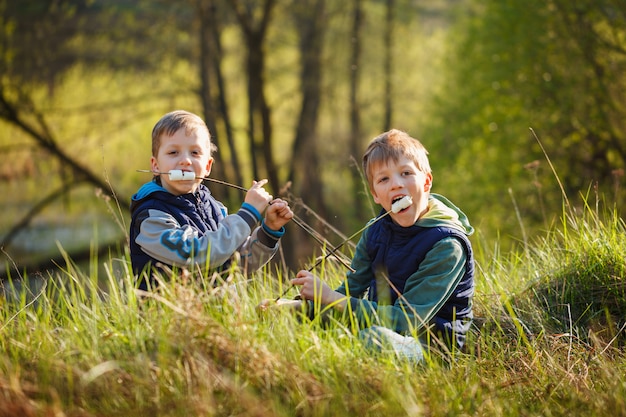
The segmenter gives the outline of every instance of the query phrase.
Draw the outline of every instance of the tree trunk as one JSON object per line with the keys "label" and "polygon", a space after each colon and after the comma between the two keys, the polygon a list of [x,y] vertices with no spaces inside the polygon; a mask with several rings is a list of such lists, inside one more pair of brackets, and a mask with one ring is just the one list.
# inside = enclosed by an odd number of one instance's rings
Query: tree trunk
{"label": "tree trunk", "polygon": [[386,17],[384,41],[385,56],[384,63],[384,102],[385,112],[383,124],[383,131],[387,131],[391,129],[392,125],[393,107],[393,87],[392,83],[393,67],[393,38],[394,16],[395,0],[387,0],[386,5]]}
{"label": "tree trunk", "polygon": [[[214,70],[218,92],[218,103],[219,113],[222,119],[226,142],[230,151],[230,166],[225,167],[225,179],[230,180],[236,184],[243,185],[243,178],[239,158],[236,150],[231,120],[226,99],[227,95],[226,88],[226,84],[221,69],[221,60],[223,56],[220,35],[220,25],[216,17],[216,13],[212,13],[208,23],[212,33],[212,37],[215,48],[216,58],[214,61]],[[221,162],[225,164],[226,160]],[[215,134],[218,134],[217,129]]]}
{"label": "tree trunk", "polygon": [[[325,29],[325,0],[312,0],[304,1],[296,0],[292,5],[299,35],[301,71],[300,78],[301,102],[301,108],[292,150],[292,155],[289,171],[289,179],[293,182],[296,195],[306,198],[309,206],[313,209],[323,218],[328,218],[328,213],[324,198],[320,164],[317,146],[317,127],[321,97],[323,41]],[[307,235],[300,229],[293,228],[289,240],[301,243],[297,245],[285,244],[287,260],[293,257],[301,261],[313,253],[312,246],[301,244],[307,241]],[[306,219],[308,224],[312,219]]]}
{"label": "tree trunk", "polygon": [[[211,71],[215,66],[212,64],[217,58],[212,29],[211,25],[215,23],[213,17],[215,13],[215,5],[213,0],[197,0],[196,5],[198,24],[199,61],[199,67],[200,89],[199,94],[203,108],[203,117],[207,125],[212,136],[211,141],[217,148],[213,155],[217,161],[222,161],[222,151],[217,134],[216,119],[217,114],[214,104]],[[220,200],[223,200],[231,195],[234,190],[230,188],[222,187],[217,187],[211,191],[213,195]],[[225,169],[224,165],[220,163],[213,164],[211,175],[217,178],[225,179]]]}
{"label": "tree trunk", "polygon": [[[246,70],[248,81],[248,136],[250,157],[253,165],[253,175],[256,180],[267,177],[273,194],[277,194],[280,187],[277,168],[274,159],[272,137],[271,110],[265,96],[264,72],[265,66],[265,54],[263,46],[275,0],[264,0],[258,23],[254,21],[253,13],[246,10],[239,0],[232,0],[231,4],[234,9],[244,37],[247,49]],[[261,173],[261,167],[264,163],[265,170]],[[261,136],[261,143],[256,139]]]}
{"label": "tree trunk", "polygon": [[350,113],[349,117],[351,130],[350,135],[350,153],[356,164],[355,169],[351,171],[353,180],[353,192],[355,200],[354,208],[355,212],[355,218],[360,219],[363,217],[364,209],[367,203],[367,189],[364,185],[360,167],[361,156],[363,151],[362,146],[361,118],[358,97],[358,91],[360,76],[361,48],[361,33],[363,22],[363,17],[362,0],[354,0],[351,38],[352,46],[351,58],[349,63],[350,73]]}

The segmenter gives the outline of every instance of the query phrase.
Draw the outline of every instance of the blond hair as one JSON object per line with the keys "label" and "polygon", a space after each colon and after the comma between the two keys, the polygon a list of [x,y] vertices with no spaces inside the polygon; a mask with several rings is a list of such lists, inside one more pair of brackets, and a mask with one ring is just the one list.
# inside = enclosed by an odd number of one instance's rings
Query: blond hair
{"label": "blond hair", "polygon": [[403,131],[397,129],[393,129],[374,138],[369,144],[362,158],[362,167],[371,188],[373,183],[372,172],[372,166],[381,163],[387,163],[390,159],[397,163],[401,157],[405,157],[413,161],[418,169],[425,173],[431,173],[431,169],[428,158],[428,152],[421,142]]}
{"label": "blond hair", "polygon": [[158,153],[161,143],[161,138],[163,135],[172,136],[179,130],[184,128],[187,135],[193,132],[198,132],[206,134],[209,154],[217,149],[211,141],[211,136],[208,128],[205,122],[197,115],[187,111],[181,110],[176,110],[166,114],[157,122],[152,131],[152,155],[156,157]]}

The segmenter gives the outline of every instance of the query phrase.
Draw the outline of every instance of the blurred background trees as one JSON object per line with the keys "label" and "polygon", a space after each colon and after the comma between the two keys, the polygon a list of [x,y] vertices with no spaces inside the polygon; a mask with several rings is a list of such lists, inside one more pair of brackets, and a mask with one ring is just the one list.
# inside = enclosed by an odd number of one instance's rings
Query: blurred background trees
{"label": "blurred background trees", "polygon": [[[151,128],[162,114],[180,107],[203,115],[218,147],[213,177],[248,187],[253,179],[268,178],[272,194],[289,197],[299,216],[335,241],[332,226],[348,235],[376,213],[360,173],[360,157],[368,140],[393,126],[421,139],[430,151],[435,180],[433,191],[445,194],[467,212],[484,241],[508,247],[558,218],[563,199],[557,180],[562,183],[570,204],[583,204],[580,194],[618,211],[624,198],[621,183],[626,156],[625,104],[626,0],[578,1],[464,0],[188,0],[175,2],[163,0],[0,0],[0,154],[5,162],[0,168],[0,204],[5,215],[0,221],[2,254],[23,267],[54,257],[56,239],[72,251],[88,250],[90,241],[124,250],[130,196],[150,176],[136,172],[149,166]],[[293,225],[284,244],[286,263],[296,269],[321,249]],[[209,183],[212,192],[234,211],[243,198],[239,191]]]}
{"label": "blurred background trees", "polygon": [[[467,210],[476,213],[487,210],[501,230],[511,230],[517,221],[512,214],[512,205],[506,189],[511,187],[525,219],[540,227],[557,216],[562,197],[557,191],[556,180],[539,145],[541,143],[554,167],[567,195],[580,204],[580,194],[589,195],[590,204],[600,199],[610,207],[623,205],[623,193],[619,186],[623,176],[625,135],[624,127],[626,44],[626,2],[622,0],[596,1],[494,1],[472,2],[462,23],[453,29],[455,42],[444,66],[446,82],[434,102],[438,115],[430,120],[428,137],[440,138],[431,149],[435,155],[445,152],[456,158],[455,183],[464,190]],[[533,129],[539,140],[535,138],[529,128]]]}

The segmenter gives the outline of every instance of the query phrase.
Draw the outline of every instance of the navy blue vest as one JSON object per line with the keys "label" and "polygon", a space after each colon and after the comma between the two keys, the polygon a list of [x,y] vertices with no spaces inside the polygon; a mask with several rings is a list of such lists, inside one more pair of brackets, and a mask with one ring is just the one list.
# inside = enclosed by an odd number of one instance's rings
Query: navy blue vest
{"label": "navy blue vest", "polygon": [[[372,270],[379,278],[372,281],[369,291],[369,300],[377,302],[394,304],[398,297],[398,293],[404,293],[404,288],[407,278],[417,270],[427,254],[437,242],[446,237],[452,237],[459,240],[463,246],[467,255],[466,272],[450,297],[436,314],[433,323],[436,329],[450,336],[454,331],[464,333],[463,329],[456,328],[463,322],[472,318],[472,308],[471,301],[474,291],[474,269],[473,254],[470,242],[465,234],[457,229],[445,226],[431,227],[422,227],[414,225],[410,227],[403,227],[394,223],[390,218],[386,217],[371,226],[368,232],[366,245],[369,257],[372,261]],[[393,285],[394,290],[385,279],[380,276],[384,273]]]}
{"label": "navy blue vest", "polygon": [[[221,208],[205,186],[201,185],[196,194],[187,194],[176,196],[164,191],[157,191],[153,192],[143,199],[138,201],[132,201],[131,206],[132,219],[130,231],[130,247],[133,272],[136,275],[140,274],[148,264],[155,265],[157,261],[145,253],[135,242],[136,237],[139,233],[141,224],[149,215],[149,210],[155,209],[172,215],[180,225],[188,225],[198,231],[200,238],[207,232],[216,230],[220,221],[225,217]],[[141,282],[139,288],[146,289],[145,282]]]}

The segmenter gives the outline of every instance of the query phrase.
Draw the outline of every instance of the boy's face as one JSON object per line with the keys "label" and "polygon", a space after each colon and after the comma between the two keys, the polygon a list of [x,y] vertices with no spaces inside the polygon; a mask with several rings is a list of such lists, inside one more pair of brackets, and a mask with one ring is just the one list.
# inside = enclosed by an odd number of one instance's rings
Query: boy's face
{"label": "boy's face", "polygon": [[391,210],[393,202],[407,195],[411,197],[413,201],[411,206],[397,213],[389,213],[394,222],[401,226],[406,227],[412,226],[427,210],[429,193],[432,183],[432,174],[421,172],[410,158],[402,157],[396,162],[392,160],[372,165],[372,180],[371,189],[374,201],[382,206],[386,212]]}
{"label": "boy's face", "polygon": [[[180,170],[194,172],[197,177],[207,177],[211,170],[213,159],[210,155],[210,145],[208,137],[200,131],[194,131],[187,135],[184,129],[180,129],[171,136],[162,136],[160,146],[157,155],[151,158],[151,166],[153,171],[167,173],[171,170]],[[161,181],[162,185],[166,190],[175,195],[179,195],[195,192],[202,180],[200,179],[180,181],[171,181],[169,175],[161,175]]]}

